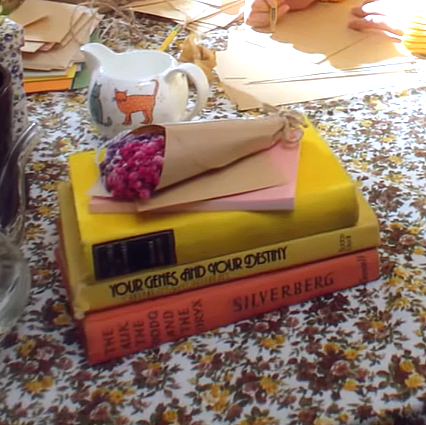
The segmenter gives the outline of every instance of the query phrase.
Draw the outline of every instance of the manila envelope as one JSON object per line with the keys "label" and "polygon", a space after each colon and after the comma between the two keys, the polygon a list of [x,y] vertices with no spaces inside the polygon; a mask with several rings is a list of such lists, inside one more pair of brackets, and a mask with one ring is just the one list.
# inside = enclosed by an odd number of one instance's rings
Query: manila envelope
{"label": "manila envelope", "polygon": [[[187,25],[186,24],[186,29],[193,32],[198,33],[204,33],[217,29],[217,26],[205,24],[201,22],[193,22]],[[182,24],[184,24],[183,21]]]}
{"label": "manila envelope", "polygon": [[379,33],[370,33],[368,36],[357,43],[349,46],[345,49],[330,55],[325,62],[335,70],[347,69],[364,68],[369,66],[386,65],[391,65],[399,63],[406,63],[414,61],[414,57],[404,46],[401,41]]}
{"label": "manila envelope", "polygon": [[[349,29],[347,25],[350,18],[350,11],[352,7],[360,4],[360,0],[346,0],[341,3],[329,3],[317,2],[308,9],[301,11],[297,11],[286,14],[276,25],[274,33],[270,35],[269,28],[254,30],[246,26],[229,32],[228,49],[241,49],[243,45],[250,46],[256,46],[265,50],[265,55],[269,55],[273,58],[280,56],[287,62],[287,69],[297,66],[299,62],[315,64],[323,62],[328,57],[367,37],[367,34]],[[267,73],[270,67],[265,64],[264,69]],[[258,62],[254,54],[251,62]]]}
{"label": "manila envelope", "polygon": [[159,3],[155,3],[142,6],[135,6],[131,9],[136,12],[143,13],[181,22],[190,22],[213,14],[217,12],[217,8],[212,7],[205,4],[190,0],[171,0],[171,1]]}
{"label": "manila envelope", "polygon": [[[276,42],[290,44],[296,51],[312,54],[321,54],[324,60],[334,54],[363,39],[368,35],[364,32],[356,31],[348,28],[348,23],[351,18],[351,9],[363,3],[359,0],[346,0],[340,3],[318,2],[305,10],[292,12],[285,15],[276,25],[275,30],[271,38]],[[271,43],[269,47],[273,47],[275,43]]]}
{"label": "manila envelope", "polygon": [[197,0],[200,2],[211,5],[212,6],[218,7],[222,7],[234,2],[236,1],[234,0]]}
{"label": "manila envelope", "polygon": [[138,0],[131,2],[124,5],[123,7],[126,8],[132,9],[136,7],[141,7],[150,5],[155,4],[161,3],[165,3],[168,1],[164,0]]}
{"label": "manila envelope", "polygon": [[[135,0],[135,1],[128,3],[123,7],[127,8],[131,8],[150,5],[153,4],[163,3],[167,3],[167,0]],[[234,3],[240,0],[192,0],[197,2],[198,3],[203,3],[217,8],[221,8],[224,6],[226,6],[231,3]]]}
{"label": "manila envelope", "polygon": [[[100,20],[95,12],[89,9],[85,9],[79,19],[75,24],[73,30],[73,33],[70,31],[69,30],[63,39],[62,39],[60,45],[64,46],[70,42],[73,38],[73,34],[74,32],[74,37],[76,37],[80,42],[85,44],[88,40],[84,32],[83,33],[84,39],[79,40],[79,35],[86,27],[96,21],[96,27]],[[93,25],[91,25],[92,31],[94,30]]]}
{"label": "manila envelope", "polygon": [[310,55],[294,50],[289,46],[285,46],[288,50],[287,54],[274,54],[272,50],[250,42],[243,36],[247,31],[230,31],[230,41],[228,50],[217,53],[217,64],[216,71],[223,82],[228,83],[234,80],[241,80],[248,84],[273,80],[280,80],[287,81],[291,78],[295,79],[309,76],[322,75],[326,73],[335,74],[380,71],[389,71],[388,67],[393,66],[413,63],[413,57],[399,41],[395,42],[388,37],[378,34],[371,34],[366,38],[331,56],[330,60],[323,61],[319,64],[312,63]]}
{"label": "manila envelope", "polygon": [[35,9],[31,1],[25,1],[16,9],[10,13],[9,17],[10,19],[24,27],[48,16],[47,10],[43,9]]}
{"label": "manila envelope", "polygon": [[[327,62],[336,69],[350,69],[375,64],[390,59],[411,56],[405,48],[401,52],[400,41],[380,33],[355,31],[347,27],[350,17],[350,8],[359,3],[359,0],[347,0],[339,4],[327,3],[317,3],[311,8],[303,11],[290,13],[277,23],[276,30],[273,35],[259,32],[248,28],[230,31],[229,36],[228,49],[243,49],[251,57],[251,62],[258,63],[257,58],[247,50],[247,46],[257,46],[256,55],[261,53],[260,48],[264,48],[263,60],[268,60],[267,64],[263,66],[264,72],[269,74],[272,67],[278,56],[282,56],[287,63],[284,72],[290,72],[293,67],[300,67],[300,63],[307,64],[321,64]],[[314,29],[306,32],[306,27]]]}
{"label": "manila envelope", "polygon": [[217,60],[216,72],[223,83],[229,80],[244,80],[247,82],[254,80],[265,80],[289,77],[318,72],[318,66],[313,61],[312,55],[303,53],[296,50],[290,45],[282,44],[283,48],[279,52],[275,52],[275,49],[266,48],[261,45],[252,43],[246,35],[254,31],[250,30],[237,30],[229,30],[229,41],[227,50],[216,52]]}
{"label": "manila envelope", "polygon": [[230,4],[223,8],[223,9],[212,15],[195,21],[195,22],[199,22],[204,24],[211,25],[217,27],[222,27],[222,28],[227,26],[236,20],[241,16],[243,16],[242,8],[244,4],[244,1],[238,1],[238,2]]}
{"label": "manila envelope", "polygon": [[84,10],[83,8],[76,5],[51,1],[39,0],[25,0],[31,10],[37,10],[46,16],[42,19],[24,27],[24,37],[27,41],[60,43],[69,31],[72,23],[75,24],[81,16]]}
{"label": "manila envelope", "polygon": [[[58,44],[48,51],[47,52],[23,53],[23,61],[25,69],[36,70],[53,70],[55,69],[62,70],[66,69],[75,62],[84,62],[84,56],[80,50],[80,45],[79,41],[89,40],[90,35],[92,31],[93,25],[90,25],[90,21],[88,21],[85,26],[76,36],[78,40],[72,39],[65,47]],[[97,16],[96,20],[100,20],[99,16]]]}
{"label": "manila envelope", "polygon": [[243,111],[260,108],[264,102],[276,106],[309,101],[319,99],[324,99],[339,96],[358,93],[390,87],[402,89],[413,85],[419,78],[416,73],[404,72],[396,73],[357,76],[352,76],[285,82],[281,82],[266,84],[258,84],[248,85],[242,81],[235,80],[222,83],[225,91],[234,103],[238,106],[238,110]]}
{"label": "manila envelope", "polygon": [[234,8],[234,3],[228,4],[219,9],[215,7],[192,0],[170,0],[170,1],[158,3],[152,3],[141,6],[131,6],[131,9],[136,12],[148,14],[161,17],[172,20],[179,23],[187,23],[197,21],[202,21],[206,18],[226,11]]}

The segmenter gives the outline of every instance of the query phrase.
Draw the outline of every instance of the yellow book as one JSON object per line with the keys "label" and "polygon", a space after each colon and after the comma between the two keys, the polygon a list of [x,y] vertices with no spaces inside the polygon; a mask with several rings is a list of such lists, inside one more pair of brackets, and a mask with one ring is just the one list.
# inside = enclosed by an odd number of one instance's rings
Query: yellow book
{"label": "yellow book", "polygon": [[294,211],[230,211],[157,214],[153,213],[115,214],[91,214],[88,207],[89,199],[87,192],[98,177],[98,168],[95,163],[95,151],[88,151],[74,154],[69,157],[69,169],[78,219],[80,236],[85,261],[93,281],[145,269],[176,264],[180,265],[208,259],[350,226],[356,223],[358,216],[356,188],[337,158],[313,127],[309,125],[302,140]]}
{"label": "yellow book", "polygon": [[95,284],[90,279],[90,273],[84,263],[84,256],[81,247],[71,185],[67,182],[62,182],[58,188],[61,228],[60,232],[62,260],[69,274],[69,296],[75,317],[79,319],[89,312],[168,295],[249,276],[264,272],[276,270],[320,260],[378,246],[380,242],[379,226],[374,212],[358,191],[359,219],[355,226],[267,246],[184,265],[159,268],[104,280]]}

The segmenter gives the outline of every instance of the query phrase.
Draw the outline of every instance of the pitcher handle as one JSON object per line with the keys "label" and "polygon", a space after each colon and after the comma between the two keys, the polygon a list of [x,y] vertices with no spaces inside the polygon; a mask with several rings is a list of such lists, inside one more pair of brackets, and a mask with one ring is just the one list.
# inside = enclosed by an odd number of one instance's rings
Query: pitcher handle
{"label": "pitcher handle", "polygon": [[170,70],[167,76],[176,73],[182,73],[186,75],[190,81],[194,83],[196,90],[197,94],[195,104],[193,108],[184,115],[181,119],[183,121],[187,121],[191,120],[200,113],[205,106],[207,102],[208,98],[210,94],[210,88],[208,80],[205,74],[200,67],[194,64],[190,63],[182,63]]}

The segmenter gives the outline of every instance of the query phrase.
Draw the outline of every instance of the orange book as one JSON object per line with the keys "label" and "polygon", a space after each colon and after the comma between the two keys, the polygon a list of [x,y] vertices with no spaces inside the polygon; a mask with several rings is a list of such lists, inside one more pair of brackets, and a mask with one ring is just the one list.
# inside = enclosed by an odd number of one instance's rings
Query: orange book
{"label": "orange book", "polygon": [[[174,295],[125,306],[87,314],[81,322],[89,363],[94,364],[114,359],[184,337],[194,335],[293,304],[300,303],[313,298],[372,281],[379,277],[379,258],[377,249],[370,249],[356,253],[282,270],[257,275]],[[66,285],[67,277],[65,271],[66,265],[62,264],[63,281]]]}
{"label": "orange book", "polygon": [[23,83],[26,94],[41,92],[52,91],[61,91],[70,89],[74,78],[64,78],[62,79],[51,80],[41,81],[28,81]]}

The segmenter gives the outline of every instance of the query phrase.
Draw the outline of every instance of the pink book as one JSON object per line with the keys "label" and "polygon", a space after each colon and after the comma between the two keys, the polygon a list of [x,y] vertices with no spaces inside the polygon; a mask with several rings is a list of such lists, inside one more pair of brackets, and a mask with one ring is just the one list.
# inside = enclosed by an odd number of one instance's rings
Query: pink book
{"label": "pink book", "polygon": [[[276,162],[281,168],[284,174],[286,183],[282,185],[219,198],[186,204],[175,205],[165,208],[154,210],[158,213],[183,212],[219,211],[232,210],[262,211],[269,210],[294,210],[295,196],[300,150],[300,143],[293,145],[286,145],[278,144],[270,149],[271,154]],[[123,201],[111,198],[101,197],[94,196],[89,202],[89,209],[91,213],[134,213],[138,211],[136,202]]]}

